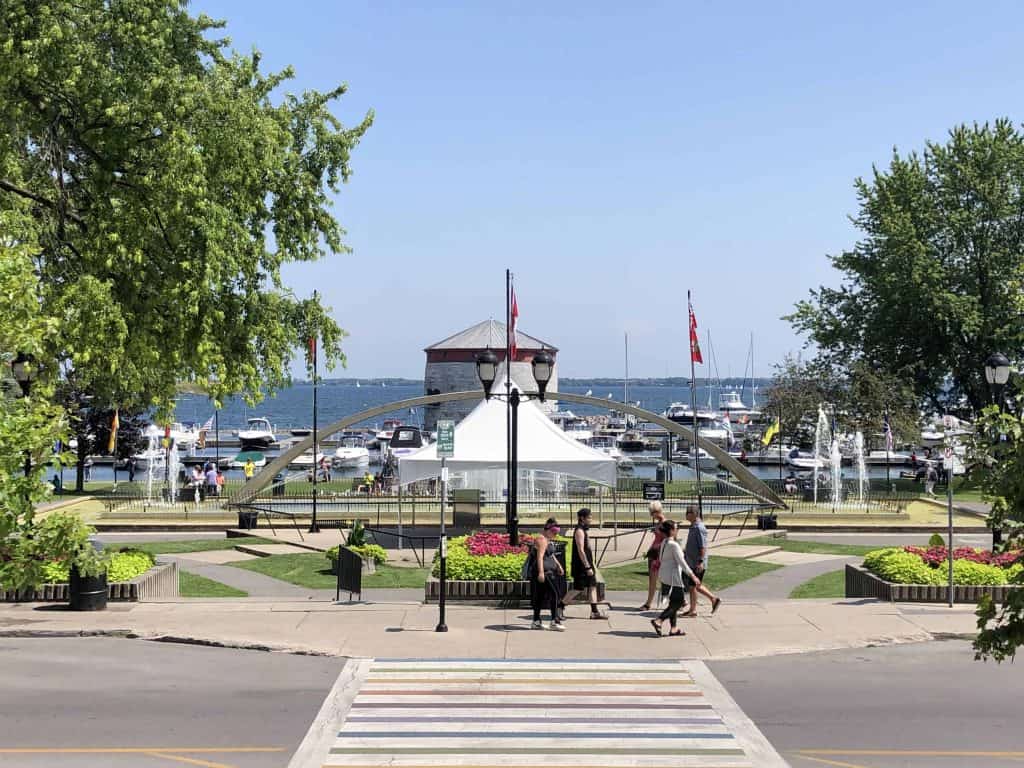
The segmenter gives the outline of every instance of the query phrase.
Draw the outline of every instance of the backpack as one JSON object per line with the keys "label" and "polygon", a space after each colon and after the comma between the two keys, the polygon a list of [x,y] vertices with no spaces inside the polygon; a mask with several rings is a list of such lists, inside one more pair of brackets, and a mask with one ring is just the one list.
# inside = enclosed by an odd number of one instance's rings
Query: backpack
{"label": "backpack", "polygon": [[536,570],[536,546],[530,546],[528,553],[523,565],[520,576],[522,581],[527,581],[531,580],[533,574]]}

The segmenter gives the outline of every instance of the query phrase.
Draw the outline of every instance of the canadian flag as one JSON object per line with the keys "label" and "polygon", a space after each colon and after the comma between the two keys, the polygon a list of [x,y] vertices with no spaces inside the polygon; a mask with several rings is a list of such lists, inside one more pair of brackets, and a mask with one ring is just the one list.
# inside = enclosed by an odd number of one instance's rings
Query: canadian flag
{"label": "canadian flag", "polygon": [[516,335],[517,321],[519,314],[518,306],[514,288],[514,286],[511,291],[510,322],[508,330],[508,343],[510,362],[514,362],[517,355],[517,342]]}

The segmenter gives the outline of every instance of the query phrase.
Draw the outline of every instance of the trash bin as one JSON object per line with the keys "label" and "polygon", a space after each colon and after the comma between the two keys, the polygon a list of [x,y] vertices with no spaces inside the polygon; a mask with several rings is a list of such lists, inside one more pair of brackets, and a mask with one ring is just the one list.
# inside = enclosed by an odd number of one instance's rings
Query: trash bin
{"label": "trash bin", "polygon": [[277,497],[285,497],[285,477],[284,473],[278,473],[274,478],[272,488],[272,496]]}
{"label": "trash bin", "polygon": [[257,528],[257,512],[253,511],[238,511],[238,528],[244,530],[251,530]]}

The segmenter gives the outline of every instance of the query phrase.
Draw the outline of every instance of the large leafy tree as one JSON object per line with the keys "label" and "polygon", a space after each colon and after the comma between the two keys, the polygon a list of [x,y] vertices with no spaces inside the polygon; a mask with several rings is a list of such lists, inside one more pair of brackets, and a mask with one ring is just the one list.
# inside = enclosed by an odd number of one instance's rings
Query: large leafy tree
{"label": "large leafy tree", "polygon": [[258,54],[239,56],[213,35],[221,24],[189,13],[183,0],[7,0],[0,9],[0,211],[27,213],[36,223],[29,267],[38,277],[41,313],[59,320],[55,333],[44,340],[44,354],[99,406],[170,407],[179,381],[198,382],[216,399],[241,391],[253,399],[287,381],[288,362],[313,325],[320,331],[322,360],[339,362],[342,331],[321,306],[294,297],[281,280],[282,265],[347,251],[328,196],[350,177],[349,154],[371,122],[370,114],[348,129],[331,113],[333,103],[346,91],[343,86],[327,92],[281,93],[292,72],[261,73]]}
{"label": "large leafy tree", "polygon": [[979,411],[989,400],[983,376],[984,359],[997,348],[1017,360],[1024,358],[1024,324],[1020,323],[1024,269],[1024,135],[1007,120],[991,124],[957,127],[944,144],[928,143],[921,154],[898,155],[895,151],[887,169],[875,169],[872,178],[855,181],[861,209],[853,221],[863,236],[852,248],[830,259],[842,276],[841,288],[819,287],[790,317],[796,328],[808,334],[825,359],[843,368],[861,359],[877,370],[907,383],[921,404],[941,411]]}

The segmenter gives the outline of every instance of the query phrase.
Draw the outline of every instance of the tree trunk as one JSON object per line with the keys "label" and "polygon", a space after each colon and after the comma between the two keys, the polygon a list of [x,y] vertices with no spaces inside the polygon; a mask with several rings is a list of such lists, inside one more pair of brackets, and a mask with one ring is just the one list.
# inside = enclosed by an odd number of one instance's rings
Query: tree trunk
{"label": "tree trunk", "polygon": [[84,486],[85,464],[89,454],[89,445],[87,435],[79,433],[75,435],[78,442],[77,453],[75,488],[76,492],[84,492]]}

